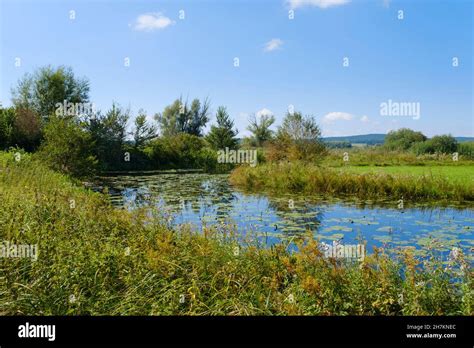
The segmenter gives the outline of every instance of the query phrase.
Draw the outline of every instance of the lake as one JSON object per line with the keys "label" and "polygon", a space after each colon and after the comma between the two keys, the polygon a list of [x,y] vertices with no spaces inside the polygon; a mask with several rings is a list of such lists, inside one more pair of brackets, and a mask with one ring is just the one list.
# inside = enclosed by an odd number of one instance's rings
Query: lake
{"label": "lake", "polygon": [[199,231],[205,226],[226,223],[235,224],[239,233],[256,235],[268,245],[293,238],[310,230],[316,238],[329,244],[335,241],[346,244],[366,243],[366,250],[370,253],[374,246],[395,250],[401,247],[411,246],[416,248],[417,255],[428,255],[429,250],[446,258],[453,247],[460,247],[472,263],[472,251],[474,247],[474,210],[472,206],[449,206],[411,205],[407,201],[402,208],[397,201],[372,202],[368,201],[351,201],[320,196],[312,196],[293,194],[274,195],[259,193],[245,193],[231,186],[228,182],[228,175],[204,174],[200,173],[186,174],[171,173],[145,176],[118,176],[102,178],[102,185],[108,187],[111,201],[115,206],[130,209],[137,207],[153,205],[175,226],[186,224]]}

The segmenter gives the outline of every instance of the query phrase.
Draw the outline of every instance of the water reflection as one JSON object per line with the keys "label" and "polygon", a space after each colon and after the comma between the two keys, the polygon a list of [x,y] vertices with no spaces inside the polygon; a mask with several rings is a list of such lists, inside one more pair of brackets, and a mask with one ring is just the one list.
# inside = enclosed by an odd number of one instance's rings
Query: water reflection
{"label": "water reflection", "polygon": [[223,222],[236,224],[239,232],[244,234],[250,231],[266,237],[266,241],[273,242],[310,231],[319,239],[326,242],[341,240],[345,243],[357,243],[363,239],[367,244],[367,250],[371,251],[373,246],[384,246],[390,248],[414,246],[419,254],[426,255],[431,247],[438,252],[447,254],[455,246],[462,248],[471,260],[474,243],[474,212],[472,207],[433,207],[420,205],[414,206],[405,205],[404,209],[397,209],[397,202],[380,202],[376,204],[369,201],[349,201],[321,196],[307,196],[287,194],[277,196],[240,192],[228,184],[228,175],[190,174],[163,174],[151,176],[127,176],[104,178],[103,185],[108,187],[112,203],[130,210],[138,206],[149,205],[156,206],[158,210],[165,211],[171,215],[173,225],[190,224],[198,230],[206,226]]}

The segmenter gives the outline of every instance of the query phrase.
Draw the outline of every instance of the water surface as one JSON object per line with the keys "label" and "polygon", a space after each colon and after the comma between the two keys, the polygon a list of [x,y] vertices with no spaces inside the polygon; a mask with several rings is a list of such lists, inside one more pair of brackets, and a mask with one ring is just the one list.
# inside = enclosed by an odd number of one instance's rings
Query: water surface
{"label": "water surface", "polygon": [[453,247],[460,247],[471,262],[474,245],[474,209],[470,207],[439,207],[404,204],[403,208],[399,208],[399,202],[371,202],[365,201],[351,202],[327,197],[292,194],[276,195],[247,193],[242,192],[228,184],[228,175],[195,174],[163,174],[147,176],[120,176],[105,178],[103,184],[108,187],[111,199],[114,205],[132,209],[137,206],[152,205],[165,215],[169,217],[173,225],[189,224],[193,229],[200,230],[205,226],[224,223],[235,224],[239,232],[243,234],[251,233],[259,236],[269,245],[278,241],[290,239],[309,231],[317,238],[327,243],[335,241],[345,244],[365,243],[368,253],[376,246],[392,249],[409,246],[415,247],[418,254],[425,255],[429,252],[434,252],[446,257]]}

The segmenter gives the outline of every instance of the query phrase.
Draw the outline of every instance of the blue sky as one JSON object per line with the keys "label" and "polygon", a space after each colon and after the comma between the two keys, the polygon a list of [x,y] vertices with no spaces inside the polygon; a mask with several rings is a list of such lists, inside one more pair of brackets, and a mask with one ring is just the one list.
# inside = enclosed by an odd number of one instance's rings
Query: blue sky
{"label": "blue sky", "polygon": [[[190,99],[210,97],[213,111],[220,105],[226,105],[242,136],[249,133],[245,130],[249,114],[274,113],[278,125],[290,105],[305,114],[315,115],[326,136],[380,133],[403,127],[420,130],[429,136],[448,133],[458,136],[474,136],[473,73],[473,2],[468,0],[426,1],[350,0],[253,0],[128,1],[114,0],[46,1],[0,0],[0,99],[5,106],[11,104],[11,88],[22,75],[44,65],[69,65],[77,75],[89,78],[91,85],[91,100],[99,109],[106,110],[114,100],[136,113],[142,107],[150,117],[181,95]],[[380,115],[380,104],[388,101],[420,103],[420,118]],[[458,58],[459,66],[453,67],[453,57]],[[15,58],[21,58],[21,66],[15,66]],[[130,60],[130,67],[123,66],[127,56]],[[239,58],[239,67],[234,67],[234,58]],[[344,57],[348,58],[349,66],[343,66]],[[75,19],[70,18],[70,10],[75,11]],[[184,10],[184,19],[180,19],[180,10]],[[289,18],[292,9],[295,17]]]}

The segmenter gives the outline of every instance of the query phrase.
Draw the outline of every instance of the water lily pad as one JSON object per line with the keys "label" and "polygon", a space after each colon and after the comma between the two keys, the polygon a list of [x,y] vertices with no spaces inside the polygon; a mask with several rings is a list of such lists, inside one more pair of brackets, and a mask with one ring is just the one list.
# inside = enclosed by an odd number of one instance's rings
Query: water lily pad
{"label": "water lily pad", "polygon": [[349,227],[336,225],[335,226],[331,226],[324,229],[323,232],[341,231],[344,232],[351,232],[353,229]]}

